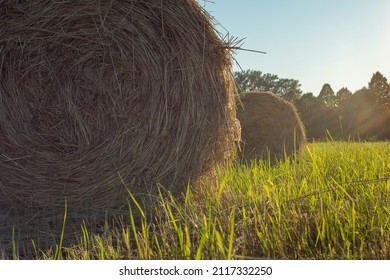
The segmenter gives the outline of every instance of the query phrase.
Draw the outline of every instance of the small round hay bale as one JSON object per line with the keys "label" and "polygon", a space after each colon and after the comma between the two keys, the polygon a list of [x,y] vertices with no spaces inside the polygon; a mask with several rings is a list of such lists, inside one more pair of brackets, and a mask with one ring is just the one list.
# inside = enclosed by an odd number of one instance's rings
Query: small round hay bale
{"label": "small round hay bale", "polygon": [[135,194],[154,193],[158,182],[175,194],[182,193],[190,180],[194,181],[218,164],[222,163],[234,148],[237,134],[233,81],[228,46],[222,42],[213,28],[210,18],[194,0],[151,0],[105,1],[81,0],[69,1],[28,0],[24,1],[1,1],[0,9],[0,200],[19,201],[28,205],[47,206],[63,205],[65,197],[69,205],[115,206],[126,194],[128,188]]}
{"label": "small round hay bale", "polygon": [[242,147],[239,157],[246,162],[252,159],[267,159],[269,155],[272,162],[282,159],[286,155],[291,155],[301,147],[306,141],[305,129],[295,107],[289,102],[281,98],[270,92],[247,92],[240,95],[241,103],[237,110],[237,116],[240,122],[241,126]]}

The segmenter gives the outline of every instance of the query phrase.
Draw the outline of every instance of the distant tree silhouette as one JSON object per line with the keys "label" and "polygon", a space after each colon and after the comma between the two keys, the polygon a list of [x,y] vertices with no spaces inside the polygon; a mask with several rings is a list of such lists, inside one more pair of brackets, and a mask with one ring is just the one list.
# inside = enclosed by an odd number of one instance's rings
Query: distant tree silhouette
{"label": "distant tree silhouette", "polygon": [[334,92],[331,86],[327,83],[325,84],[324,84],[318,96],[318,99],[322,102],[323,102],[326,107],[330,108],[334,108],[336,105],[336,97]]}
{"label": "distant tree silhouette", "polygon": [[368,85],[369,92],[375,97],[375,105],[376,109],[375,120],[374,118],[377,131],[376,136],[380,139],[390,139],[390,86],[388,82],[386,77],[385,77],[379,72],[374,73]]}
{"label": "distant tree silhouette", "polygon": [[389,84],[386,77],[384,77],[379,71],[375,73],[374,73],[368,85],[368,88],[372,93],[375,96],[378,109],[379,108],[390,108],[390,89]]}
{"label": "distant tree silhouette", "polygon": [[353,138],[362,140],[369,139],[375,136],[375,122],[376,117],[375,106],[375,98],[368,89],[365,87],[354,93],[350,100],[350,102],[345,113],[345,120],[351,125],[350,132]]}
{"label": "distant tree silhouette", "polygon": [[306,134],[308,138],[325,138],[328,132],[335,138],[349,138],[357,140],[364,140],[375,139],[382,140],[386,139],[390,140],[390,85],[387,80],[379,71],[373,74],[368,84],[368,87],[364,87],[353,93],[346,87],[342,88],[335,93],[329,83],[324,84],[317,97],[312,93],[308,93],[302,94],[299,81],[291,79],[280,79],[277,75],[269,74],[264,74],[260,71],[250,70],[233,73],[240,91],[271,91],[295,104],[306,129]]}
{"label": "distant tree silhouette", "polygon": [[349,101],[353,94],[352,93],[348,88],[344,87],[343,86],[336,94],[336,99],[335,103],[336,107],[340,109],[339,111],[342,112],[343,107],[347,106]]}
{"label": "distant tree silhouette", "polygon": [[347,88],[343,86],[336,94],[336,103],[335,101],[336,109],[339,118],[340,134],[339,136],[344,139],[349,137],[351,135],[352,121],[349,115],[349,110],[351,99],[353,96],[352,92]]}
{"label": "distant tree silhouette", "polygon": [[294,101],[298,99],[302,93],[301,86],[298,80],[288,79],[280,79],[277,75],[266,73],[268,74],[264,74],[260,71],[256,70],[244,70],[246,71],[235,72],[234,75],[238,88],[240,92],[257,91],[270,91],[281,97]]}
{"label": "distant tree silhouette", "polygon": [[322,105],[314,94],[310,92],[311,93],[306,93],[302,95],[300,99],[296,103],[297,109],[305,126],[306,130],[306,134],[308,138],[322,138],[324,135],[321,127],[318,126],[320,116],[318,113],[318,109]]}

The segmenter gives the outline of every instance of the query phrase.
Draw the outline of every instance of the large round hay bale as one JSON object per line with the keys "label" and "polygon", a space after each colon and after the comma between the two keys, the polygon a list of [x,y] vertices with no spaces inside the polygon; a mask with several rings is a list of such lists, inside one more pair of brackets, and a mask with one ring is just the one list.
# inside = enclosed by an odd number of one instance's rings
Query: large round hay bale
{"label": "large round hay bale", "polygon": [[285,155],[291,155],[301,147],[306,141],[305,129],[295,107],[289,102],[281,98],[270,92],[247,92],[240,95],[241,103],[238,107],[237,116],[241,124],[241,131],[242,143],[241,152],[239,156],[243,161],[249,161],[252,159],[266,159],[270,158],[271,162],[284,158]]}
{"label": "large round hay bale", "polygon": [[49,206],[63,205],[65,197],[68,204],[102,206],[115,205],[127,192],[126,188],[137,194],[154,192],[158,182],[176,194],[184,190],[190,180],[195,180],[223,161],[234,147],[237,134],[233,83],[228,46],[220,40],[212,26],[210,18],[194,0],[150,0],[104,1],[82,0],[69,1],[27,0],[25,1],[0,1],[0,203],[19,201],[28,205]]}

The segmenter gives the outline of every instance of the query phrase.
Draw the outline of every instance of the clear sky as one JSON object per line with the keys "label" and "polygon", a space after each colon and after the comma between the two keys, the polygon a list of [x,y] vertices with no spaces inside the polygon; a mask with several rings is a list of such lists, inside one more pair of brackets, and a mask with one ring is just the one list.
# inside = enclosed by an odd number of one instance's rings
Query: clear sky
{"label": "clear sky", "polygon": [[[278,75],[281,78],[299,79],[303,93],[310,92],[317,96],[324,83],[329,83],[336,93],[341,87],[347,87],[353,92],[367,85],[373,73],[379,71],[390,80],[390,0],[213,0],[209,1],[197,0],[220,24],[217,28],[222,34],[240,38],[245,38],[242,47],[268,52],[264,55],[241,51],[236,52],[235,57],[243,70],[250,69]],[[236,64],[234,70],[240,70]]]}

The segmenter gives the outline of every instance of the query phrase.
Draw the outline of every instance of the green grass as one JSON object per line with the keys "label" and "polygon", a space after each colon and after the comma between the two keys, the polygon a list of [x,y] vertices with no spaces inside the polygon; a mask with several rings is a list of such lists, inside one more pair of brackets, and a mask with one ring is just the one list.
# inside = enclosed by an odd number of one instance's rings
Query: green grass
{"label": "green grass", "polygon": [[[360,143],[329,142],[310,144],[295,158],[272,165],[268,162],[252,162],[248,165],[233,164],[218,174],[218,180],[207,182],[193,191],[189,188],[184,199],[180,200],[162,195],[146,207],[129,195],[129,210],[114,221],[107,216],[99,231],[83,223],[74,226],[80,230],[73,233],[66,233],[63,227],[69,227],[65,211],[58,240],[52,248],[38,249],[34,242],[28,258],[45,259],[253,259],[259,258],[272,259],[390,259],[390,143]],[[13,230],[11,255],[2,254],[4,258],[18,258]],[[76,235],[76,241],[66,244],[64,240],[64,233]]]}

